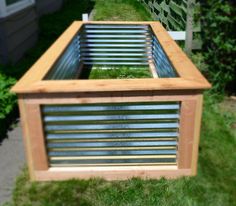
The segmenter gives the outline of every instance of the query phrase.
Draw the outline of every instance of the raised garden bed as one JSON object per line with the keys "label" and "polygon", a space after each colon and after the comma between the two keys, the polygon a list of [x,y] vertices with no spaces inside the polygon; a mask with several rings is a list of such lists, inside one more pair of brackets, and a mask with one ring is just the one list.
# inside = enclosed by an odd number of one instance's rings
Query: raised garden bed
{"label": "raised garden bed", "polygon": [[74,22],[64,33],[12,89],[18,96],[29,168],[32,180],[55,180],[73,178],[80,178],[101,177],[109,180],[135,177],[150,178],[159,178],[163,176],[169,178],[196,174],[202,105],[202,91],[211,86],[158,22]]}

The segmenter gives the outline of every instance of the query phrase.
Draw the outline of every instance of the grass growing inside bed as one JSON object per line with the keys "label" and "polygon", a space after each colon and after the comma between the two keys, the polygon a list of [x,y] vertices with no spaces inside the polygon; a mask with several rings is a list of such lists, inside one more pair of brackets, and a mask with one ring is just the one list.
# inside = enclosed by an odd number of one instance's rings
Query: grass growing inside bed
{"label": "grass growing inside bed", "polygon": [[82,72],[79,78],[80,79],[125,79],[144,78],[152,78],[152,75],[150,71],[148,66],[140,66],[136,67],[124,66],[108,66],[104,67],[94,66],[92,68],[88,68],[88,67],[83,68]]}

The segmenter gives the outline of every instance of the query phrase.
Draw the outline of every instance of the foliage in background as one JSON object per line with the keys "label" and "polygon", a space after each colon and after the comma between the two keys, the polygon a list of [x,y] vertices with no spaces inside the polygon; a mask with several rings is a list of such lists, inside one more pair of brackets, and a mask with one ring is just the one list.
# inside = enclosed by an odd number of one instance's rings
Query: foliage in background
{"label": "foliage in background", "polygon": [[6,76],[0,73],[0,119],[2,119],[6,117],[6,115],[10,113],[15,105],[16,101],[15,95],[14,95],[11,93],[9,93],[9,88],[10,88],[14,85],[16,81],[15,79],[10,77],[6,77]]}
{"label": "foliage in background", "polygon": [[[10,124],[10,117],[9,115],[13,112],[16,105],[16,99],[15,95],[9,92],[9,89],[14,85],[16,81],[14,78],[8,77],[0,73],[0,141],[1,143],[1,139],[4,138],[5,133],[7,130],[9,122]],[[8,116],[9,118],[7,118]]]}
{"label": "foliage in background", "polygon": [[236,92],[236,77],[235,73],[236,65],[236,37],[235,33],[236,23],[236,5],[235,1],[229,0],[207,0],[201,2],[202,15],[202,35],[204,51],[203,55],[208,68],[205,73],[212,83],[216,91],[222,92],[226,89]]}

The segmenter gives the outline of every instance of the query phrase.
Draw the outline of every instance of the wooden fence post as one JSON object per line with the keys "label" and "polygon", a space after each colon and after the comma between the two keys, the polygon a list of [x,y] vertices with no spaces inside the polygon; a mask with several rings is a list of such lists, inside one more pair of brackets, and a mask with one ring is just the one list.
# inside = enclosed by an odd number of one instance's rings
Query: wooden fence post
{"label": "wooden fence post", "polygon": [[187,5],[187,12],[186,29],[186,35],[185,46],[185,50],[187,54],[191,54],[192,50],[193,42],[193,32],[194,16],[194,10],[195,0],[188,0]]}

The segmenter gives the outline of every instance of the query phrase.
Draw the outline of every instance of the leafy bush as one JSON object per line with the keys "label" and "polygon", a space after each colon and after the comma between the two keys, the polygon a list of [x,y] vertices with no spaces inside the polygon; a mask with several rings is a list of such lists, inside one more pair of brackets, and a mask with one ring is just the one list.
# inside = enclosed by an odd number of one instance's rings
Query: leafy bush
{"label": "leafy bush", "polygon": [[6,131],[7,131],[7,128],[9,125],[10,118],[9,117],[12,112],[14,112],[14,110],[16,107],[16,96],[9,91],[11,87],[15,84],[16,80],[14,78],[8,77],[0,73],[0,141],[2,136],[4,136]]}
{"label": "leafy bush", "polygon": [[235,55],[236,51],[236,46],[235,48],[236,41],[234,29],[235,29],[236,11],[236,4],[231,0],[207,0],[201,2],[202,16],[202,33],[203,45],[205,60],[208,66],[206,74],[213,84],[215,89],[216,90],[221,92],[225,90],[225,89],[236,90],[235,86],[233,87],[234,83],[236,79],[235,75],[236,61]]}
{"label": "leafy bush", "polygon": [[16,99],[15,95],[9,92],[9,89],[14,85],[16,81],[14,78],[8,77],[5,76],[0,73],[0,119],[2,119],[6,117],[6,115],[7,115],[11,112],[13,108],[16,104]]}

